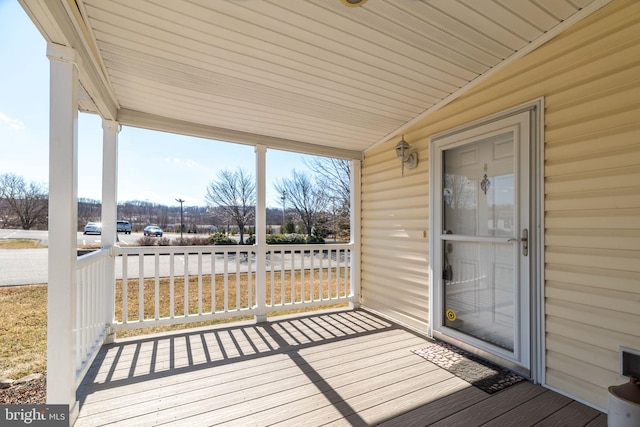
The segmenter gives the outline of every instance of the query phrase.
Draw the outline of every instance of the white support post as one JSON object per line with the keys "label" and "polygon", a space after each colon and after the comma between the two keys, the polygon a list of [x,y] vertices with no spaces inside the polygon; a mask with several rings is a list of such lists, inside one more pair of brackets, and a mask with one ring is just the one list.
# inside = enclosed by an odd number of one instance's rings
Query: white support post
{"label": "white support post", "polygon": [[256,227],[255,230],[257,259],[256,272],[256,306],[255,319],[256,323],[262,323],[267,321],[266,306],[266,252],[267,248],[266,241],[266,146],[260,145],[255,146],[256,158],[256,172],[257,198],[255,220]]}
{"label": "white support post", "polygon": [[352,300],[350,304],[351,309],[356,309],[360,307],[361,262],[361,160],[354,160],[351,162],[350,197],[350,241],[352,245],[351,253],[350,276],[350,291]]}
{"label": "white support post", "polygon": [[[102,248],[113,248],[117,242],[117,175],[118,153],[118,134],[120,127],[117,122],[109,120],[103,120],[102,124],[103,132],[103,159],[102,182],[102,234],[101,238]],[[107,326],[113,323],[115,315],[115,259],[112,255],[106,260],[105,277],[106,288],[105,302],[108,306],[105,311],[106,315],[105,321]],[[111,330],[106,337],[105,342],[113,342],[116,334]]]}
{"label": "white support post", "polygon": [[77,416],[78,408],[76,397],[76,371],[77,367],[76,346],[76,324],[78,305],[76,299],[77,221],[78,117],[78,93],[79,89],[78,70],[80,66],[76,51],[67,47],[50,43],[47,47],[47,55],[50,60],[50,133],[49,156],[49,217],[48,286],[47,365],[47,404],[70,404],[71,425]]}

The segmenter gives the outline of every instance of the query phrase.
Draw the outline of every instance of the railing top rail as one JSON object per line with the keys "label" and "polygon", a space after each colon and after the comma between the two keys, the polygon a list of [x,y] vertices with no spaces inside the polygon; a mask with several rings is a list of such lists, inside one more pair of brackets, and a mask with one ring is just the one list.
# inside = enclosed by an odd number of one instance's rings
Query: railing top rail
{"label": "railing top rail", "polygon": [[274,244],[266,245],[268,250],[277,250],[281,248],[288,250],[292,249],[297,250],[320,250],[343,249],[352,247],[353,243],[336,243],[314,244]]}
{"label": "railing top rail", "polygon": [[186,246],[147,246],[125,247],[116,247],[116,254],[175,254],[194,253],[192,254],[202,253],[247,252],[254,252],[256,247],[248,245],[210,245],[194,246],[188,245]]}
{"label": "railing top rail", "polygon": [[76,268],[80,269],[95,263],[102,259],[109,257],[111,251],[107,248],[102,248],[96,251],[77,257]]}
{"label": "railing top rail", "polygon": [[[202,246],[158,246],[114,247],[116,255],[121,254],[135,255],[146,254],[154,255],[157,254],[174,254],[193,253],[191,254],[203,253],[207,254],[214,253],[257,252],[257,245],[204,245]],[[350,243],[307,244],[281,244],[267,245],[267,251],[290,250],[332,250],[350,248],[354,245],[351,241]]]}

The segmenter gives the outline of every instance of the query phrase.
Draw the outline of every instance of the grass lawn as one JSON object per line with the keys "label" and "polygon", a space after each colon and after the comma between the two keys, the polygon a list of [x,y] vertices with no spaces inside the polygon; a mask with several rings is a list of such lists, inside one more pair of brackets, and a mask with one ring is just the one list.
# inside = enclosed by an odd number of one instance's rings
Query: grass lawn
{"label": "grass lawn", "polygon": [[25,239],[0,239],[0,249],[30,249],[47,248],[47,245],[41,245],[39,240]]}
{"label": "grass lawn", "polygon": [[16,379],[31,373],[42,372],[46,371],[46,363],[47,285],[31,285],[33,286],[0,287],[0,336],[0,377]]}
{"label": "grass lawn", "polygon": [[[0,317],[3,321],[0,327],[0,377],[16,379],[34,372],[46,372],[47,332],[47,285],[32,285],[30,286],[0,287]],[[277,304],[284,298],[285,302],[301,299],[302,292],[300,271],[292,278],[289,272],[284,272],[284,281],[279,272],[274,275],[274,300]],[[120,331],[117,336],[119,338],[159,332],[177,330],[222,323],[227,323],[252,317],[230,318],[211,321],[136,330]],[[227,304],[230,309],[234,308],[237,300],[236,293],[240,289],[240,307],[247,307],[248,274],[243,273],[237,284],[235,275],[230,275],[227,290]],[[146,316],[152,317],[155,310],[155,283],[153,279],[144,280],[144,310]],[[138,280],[131,280],[128,284],[128,319],[138,319]],[[169,315],[169,279],[161,279],[159,286],[160,306],[160,317]],[[190,277],[188,287],[189,313],[197,313],[198,303],[198,277]],[[175,315],[184,314],[184,284],[183,277],[175,278]],[[223,310],[225,295],[223,275],[217,275],[215,279],[214,291],[217,310]],[[211,311],[211,277],[203,277],[203,311]],[[122,319],[122,284],[119,279],[116,283],[116,320]],[[270,313],[270,316],[335,307],[346,306],[346,303],[320,306],[309,309],[296,309]],[[338,284],[332,279],[331,293],[334,297],[337,291],[343,292],[347,284],[343,282]],[[310,298],[310,275],[308,270],[305,274],[305,300]],[[322,285],[323,296],[328,297],[329,285],[325,276]],[[267,301],[271,301],[271,286],[270,281],[267,286]],[[255,275],[252,275],[252,294],[255,301]],[[316,270],[314,277],[315,283],[319,283],[319,274]],[[320,290],[317,284],[313,293],[318,297]],[[344,278],[344,270],[339,277]]]}
{"label": "grass lawn", "polygon": [[[215,297],[215,311],[223,311],[225,307],[225,294],[227,308],[232,311],[237,307],[246,308],[255,303],[256,292],[255,285],[255,274],[251,274],[252,300],[250,305],[248,299],[249,276],[245,273],[241,273],[237,282],[235,274],[229,274],[226,291],[224,285],[224,275],[216,275],[213,293]],[[282,277],[281,272],[275,272],[273,278],[273,303],[301,301],[302,296],[302,279],[300,271],[295,271],[294,278],[288,270]],[[126,337],[149,333],[169,331],[249,319],[253,316],[244,316],[203,322],[152,328],[147,328],[142,332],[138,330],[127,330],[118,332],[117,337]],[[132,321],[139,319],[139,283],[136,278],[127,283],[127,318]],[[170,317],[170,282],[168,278],[159,279],[158,289],[159,297],[159,317]],[[145,279],[144,284],[144,318],[153,318],[155,313],[155,279]],[[185,289],[183,277],[176,277],[174,283],[174,315],[177,317],[185,314]],[[187,285],[189,314],[198,314],[198,280],[196,276],[191,276]],[[202,312],[212,312],[212,296],[211,276],[202,276]],[[344,306],[348,304],[329,304],[311,308],[301,308],[270,312],[269,316],[274,316]],[[339,275],[341,282],[337,283],[333,275],[331,282],[331,294],[334,298],[338,292],[344,295],[347,284],[344,280],[344,268],[339,268]],[[115,317],[117,321],[122,321],[122,283],[119,279],[116,283],[116,298]],[[305,301],[311,299],[311,275],[307,269],[304,278]],[[313,277],[314,287],[314,298],[320,298],[320,272],[316,270]],[[323,297],[328,299],[329,287],[325,271],[322,286]],[[268,274],[266,299],[268,304],[271,300],[271,278]]]}

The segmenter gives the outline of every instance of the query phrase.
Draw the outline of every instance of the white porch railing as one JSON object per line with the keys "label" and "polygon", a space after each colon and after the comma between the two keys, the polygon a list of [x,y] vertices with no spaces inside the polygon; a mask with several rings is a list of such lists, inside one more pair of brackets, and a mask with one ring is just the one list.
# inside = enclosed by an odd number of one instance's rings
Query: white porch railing
{"label": "white porch railing", "polygon": [[79,257],[76,264],[76,343],[76,378],[77,384],[81,381],[109,332],[109,325],[107,321],[112,311],[111,306],[114,302],[108,300],[108,296],[112,294],[108,288],[114,286],[108,279],[107,270],[112,263],[109,249],[104,249]]}
{"label": "white porch railing", "polygon": [[[261,302],[267,312],[348,302],[357,302],[352,284],[352,244],[325,244],[321,245],[271,245],[266,248],[265,283],[256,283],[256,246],[116,247],[112,250],[104,249],[77,258],[76,319],[76,381],[80,382],[108,334],[118,330],[196,322],[232,317],[256,315],[258,286],[264,286],[265,301]],[[111,268],[115,268],[117,286],[109,280]],[[114,310],[114,294],[121,303]]]}
{"label": "white porch railing", "polygon": [[256,315],[257,302],[257,286],[265,286],[266,301],[261,302],[269,312],[352,301],[351,272],[351,256],[352,244],[324,244],[320,245],[272,245],[267,247],[265,283],[256,283],[258,265],[255,246],[193,246],[137,247],[115,248],[115,254],[119,256],[116,263],[116,278],[121,279],[116,292],[121,303],[116,309],[115,330],[139,328],[205,321],[230,317]]}
{"label": "white porch railing", "polygon": [[[268,246],[267,255],[267,311],[272,311],[293,308],[305,307],[351,301],[351,244],[324,244],[320,245],[274,245]],[[287,272],[291,273],[287,279]]]}

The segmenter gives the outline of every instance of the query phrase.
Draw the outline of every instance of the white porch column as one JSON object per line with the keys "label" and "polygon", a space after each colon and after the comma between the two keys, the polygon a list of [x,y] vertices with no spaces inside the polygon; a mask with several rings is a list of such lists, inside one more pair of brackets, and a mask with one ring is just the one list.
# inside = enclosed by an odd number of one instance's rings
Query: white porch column
{"label": "white porch column", "polygon": [[[103,131],[103,159],[102,182],[102,211],[101,215],[102,225],[102,234],[101,236],[102,248],[111,248],[116,244],[117,236],[117,229],[116,225],[117,217],[117,176],[118,148],[118,135],[120,128],[119,124],[115,121],[103,119],[102,125]],[[105,276],[105,280],[107,284],[105,299],[107,306],[105,322],[108,325],[112,324],[115,316],[115,259],[112,255],[107,261]],[[106,342],[113,342],[115,339],[115,333],[109,333],[106,338]]]}
{"label": "white porch column", "polygon": [[255,230],[257,259],[256,272],[256,310],[255,319],[256,323],[266,322],[267,318],[266,309],[266,252],[267,248],[266,241],[266,146],[260,145],[255,146],[256,158],[256,174],[257,198],[255,220],[256,227]]}
{"label": "white porch column", "polygon": [[351,271],[350,280],[352,301],[349,306],[352,308],[360,308],[360,302],[361,266],[361,160],[352,160],[351,165],[350,194],[350,241],[352,244],[351,261],[350,270]]}
{"label": "white porch column", "polygon": [[78,78],[79,58],[73,49],[63,46],[49,43],[47,47],[47,55],[50,60],[50,134],[49,157],[49,223],[48,274],[48,324],[47,347],[47,404],[69,404],[71,420],[76,418],[78,410],[76,399],[76,321],[77,315],[76,286],[77,232],[77,194],[78,144],[77,137],[78,115],[78,97],[79,83]]}

